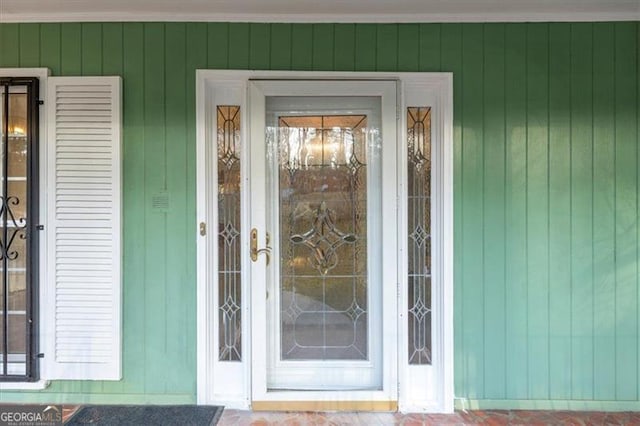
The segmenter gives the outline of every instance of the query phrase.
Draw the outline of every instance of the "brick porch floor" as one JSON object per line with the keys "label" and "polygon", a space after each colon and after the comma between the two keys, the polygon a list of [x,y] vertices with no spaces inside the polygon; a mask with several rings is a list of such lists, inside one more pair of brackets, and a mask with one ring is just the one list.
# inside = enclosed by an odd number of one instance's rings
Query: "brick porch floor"
{"label": "brick porch floor", "polygon": [[[573,425],[577,426],[596,425],[606,426],[611,425],[640,426],[640,412],[593,412],[561,411],[495,410],[456,412],[450,415],[383,413],[360,412],[356,413],[343,412],[337,413],[295,412],[257,412],[233,410],[224,410],[218,426],[259,426],[276,425],[280,426],[333,425],[375,426],[392,425],[412,426],[425,425],[533,425]],[[80,407],[65,405],[63,409],[63,418],[65,422]]]}
{"label": "brick porch floor", "polygon": [[406,426],[429,425],[605,425],[633,425],[640,426],[640,412],[587,412],[553,411],[530,411],[520,410],[516,411],[494,410],[458,412],[450,415],[416,414],[384,413],[293,413],[255,412],[232,410],[225,410],[218,426],[254,425],[258,426],[273,425],[364,425],[368,426],[381,425],[401,425]]}

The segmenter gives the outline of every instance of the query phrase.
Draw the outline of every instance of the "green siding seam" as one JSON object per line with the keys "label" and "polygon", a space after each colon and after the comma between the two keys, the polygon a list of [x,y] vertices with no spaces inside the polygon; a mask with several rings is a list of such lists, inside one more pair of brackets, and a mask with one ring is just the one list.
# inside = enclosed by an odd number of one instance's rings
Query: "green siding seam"
{"label": "green siding seam", "polygon": [[[481,260],[482,286],[481,291],[484,299],[486,292],[486,284],[484,280],[486,261],[486,251],[484,245],[486,234],[486,183],[485,168],[486,160],[485,156],[486,132],[486,107],[483,100],[486,100],[484,78],[485,80],[485,59],[486,55],[485,46],[485,34],[486,24],[482,24],[481,29],[482,40],[481,41],[482,54],[480,72],[483,81],[481,85],[481,94],[483,102],[481,103],[482,111],[482,135],[481,133],[482,165],[481,186],[483,195],[481,202],[482,219],[483,223],[481,234],[482,242],[481,246],[482,252]],[[484,358],[486,355],[486,309],[482,309],[482,321],[483,327],[482,344],[483,364],[487,362]],[[486,396],[486,368],[482,368],[482,396]]]}
{"label": "green siding seam", "polygon": [[[595,322],[594,318],[595,312],[595,283],[594,277],[595,271],[594,267],[595,263],[595,243],[594,239],[595,233],[595,209],[594,205],[595,201],[595,188],[594,175],[595,159],[594,128],[594,104],[595,98],[594,91],[595,87],[594,68],[594,35],[595,29],[592,24],[591,33],[591,94],[590,110],[591,122],[591,176],[591,266],[591,274],[592,278],[591,297],[591,311],[592,315],[591,328],[591,335],[595,337]],[[594,397],[596,393],[595,382],[595,338],[592,338],[591,343],[592,348],[591,351],[592,354],[591,363],[592,374],[591,379],[592,394]]]}
{"label": "green siding seam", "polygon": [[529,292],[530,288],[529,275],[530,271],[529,266],[530,259],[529,254],[529,139],[529,90],[528,86],[529,82],[529,33],[531,26],[527,25],[525,28],[525,36],[524,44],[525,48],[524,57],[525,68],[524,85],[524,150],[525,164],[524,177],[524,214],[525,216],[524,225],[525,245],[524,243],[525,263],[525,291],[527,300],[525,304],[525,325],[524,329],[528,332],[525,341],[525,363],[526,367],[525,384],[525,394],[529,397],[530,389],[530,379],[529,338],[529,303],[530,297]]}
{"label": "green siding seam", "polygon": [[[573,104],[571,95],[573,90],[573,79],[569,77],[569,107],[570,111],[568,115],[569,159],[569,165],[570,169],[568,174],[569,182],[568,194],[569,200],[569,252],[568,256],[569,274],[569,303],[568,307],[569,311],[569,331],[571,335],[569,338],[569,355],[570,365],[569,380],[568,384],[569,388],[569,395],[573,397],[573,385],[572,387],[574,373],[573,364],[573,345],[571,341],[573,334],[573,264],[572,260],[573,256],[573,239],[571,234],[573,231],[573,215],[570,213],[573,212],[573,149],[573,115],[571,111]],[[569,24],[569,74],[571,77],[573,66],[573,50],[572,46],[573,34],[573,24]]]}
{"label": "green siding seam", "polygon": [[[62,63],[63,54],[62,56],[63,46],[63,26],[62,24],[58,24],[58,30],[59,28],[58,35],[58,42],[59,46],[58,53],[58,67],[60,75],[64,75],[63,71],[62,70]],[[41,63],[41,66],[45,66],[45,65]],[[124,90],[124,84],[123,86],[123,92]],[[124,116],[123,118],[123,123],[124,121]],[[124,142],[124,137],[123,140]]]}
{"label": "green siding seam", "polygon": [[[640,165],[640,83],[636,82],[636,149],[637,153],[636,184],[636,192],[640,194],[640,173],[637,169]],[[640,333],[640,275],[639,271],[640,259],[640,227],[637,225],[636,248],[636,294],[637,298],[636,319],[637,329]],[[636,76],[640,75],[640,22],[636,22]],[[640,217],[640,196],[636,196],[636,218]],[[640,398],[640,368],[638,368],[636,381],[637,385],[637,394]],[[637,357],[640,357],[640,336],[637,343]]]}
{"label": "green siding seam", "polygon": [[[460,164],[464,164],[464,154],[465,150],[464,135],[464,103],[460,97],[459,109],[460,137]],[[464,93],[464,34],[461,27],[460,34],[460,62],[461,72],[459,77],[461,92]],[[466,360],[463,355],[463,374],[465,378],[465,392],[469,395],[469,378],[468,357]],[[460,166],[460,174],[459,193],[464,195],[465,168]],[[462,271],[464,271],[465,260],[464,251],[461,247],[460,254],[460,263],[462,266]],[[460,218],[464,218],[464,199],[462,199],[459,208]],[[465,299],[462,293],[461,298],[461,313],[465,313]],[[462,245],[464,247],[465,236],[463,229],[460,229]],[[464,273],[461,273],[461,278],[462,288],[465,288]],[[466,349],[464,333],[463,332],[462,343]],[[463,228],[462,223],[460,227]]]}
{"label": "green siding seam", "polygon": [[503,373],[504,377],[503,384],[503,394],[506,395],[508,391],[508,372],[507,365],[508,355],[507,334],[508,330],[506,318],[507,316],[508,287],[507,282],[507,234],[507,220],[508,215],[507,200],[507,178],[508,140],[506,107],[507,103],[507,63],[506,59],[507,49],[507,29],[505,25],[503,29],[503,84],[503,106],[504,112],[503,116],[504,138],[503,167],[504,167],[503,180],[503,211],[504,217],[503,224],[504,246],[503,244],[504,260],[503,271],[504,287],[503,304],[504,308],[505,318],[503,329],[504,335],[504,354]]}
{"label": "green siding seam", "polygon": [[[617,32],[614,28],[613,43],[614,81],[614,88],[613,117],[614,121],[613,142],[614,157],[613,155],[614,184],[614,257],[617,253],[618,241],[617,228],[617,212],[615,206],[618,191],[617,166],[617,134],[616,130],[617,106],[616,98],[618,82],[615,76],[617,61],[616,49],[617,43]],[[614,312],[617,312],[618,268],[614,267]],[[614,381],[615,391],[615,395],[617,398],[618,390],[618,370],[617,363],[614,361],[614,368],[615,376]],[[617,346],[618,336],[617,327],[614,331],[614,359],[617,360],[618,344]]]}
{"label": "green siding seam", "polygon": [[547,395],[551,396],[551,271],[551,258],[550,254],[551,250],[551,216],[550,212],[551,208],[551,192],[550,188],[551,184],[551,158],[550,154],[551,126],[550,112],[551,104],[551,97],[549,96],[551,83],[551,35],[550,26],[547,24],[547,50],[546,54],[547,68],[547,85],[546,90],[547,94],[546,111],[547,126],[546,133],[546,156],[547,168],[546,172],[547,192],[547,197],[546,201],[547,209],[547,221],[546,225],[547,239],[547,306],[547,361],[548,365],[547,376]]}
{"label": "green siding seam", "polygon": [[21,28],[23,24],[17,24],[16,27],[17,39],[17,43],[15,47],[15,48],[17,52],[17,61],[15,65],[16,67],[20,66],[22,59],[21,51],[20,47],[21,43]]}

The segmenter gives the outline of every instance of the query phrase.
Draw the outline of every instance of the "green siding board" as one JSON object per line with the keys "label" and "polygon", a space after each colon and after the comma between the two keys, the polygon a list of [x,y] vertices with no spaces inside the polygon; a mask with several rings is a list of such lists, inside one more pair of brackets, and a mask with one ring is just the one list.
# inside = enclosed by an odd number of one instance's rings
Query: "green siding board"
{"label": "green siding board", "polygon": [[548,24],[536,24],[527,26],[527,74],[526,78],[527,102],[526,108],[527,114],[527,244],[527,291],[528,379],[528,397],[532,399],[547,399],[549,395],[549,272],[548,242],[549,238],[548,219],[549,214],[548,171],[549,154],[548,125]]}
{"label": "green siding board", "polygon": [[570,213],[571,209],[570,192],[571,179],[570,174],[571,159],[570,148],[570,89],[571,85],[570,70],[570,26],[563,24],[550,24],[549,33],[549,69],[550,73],[549,84],[549,331],[549,386],[551,399],[566,400],[571,398],[571,378],[572,374],[571,353],[571,309],[571,270],[567,259],[570,252]]}
{"label": "green siding board", "polygon": [[165,96],[165,51],[161,48],[165,41],[165,24],[151,23],[144,25],[144,124],[145,128],[144,141],[145,159],[144,163],[145,203],[144,221],[145,233],[144,259],[146,281],[144,299],[145,303],[146,351],[146,371],[145,392],[150,393],[167,393],[166,371],[172,367],[168,360],[169,354],[174,348],[169,348],[166,332],[169,321],[165,314],[167,299],[167,272],[168,246],[166,213],[151,209],[152,197],[162,195],[167,190],[166,125]]}
{"label": "green siding board", "polygon": [[375,71],[376,55],[376,25],[370,24],[356,24],[355,45],[355,71]]}
{"label": "green siding board", "polygon": [[311,25],[297,24],[292,24],[292,31],[291,55],[292,69],[295,70],[312,70],[313,29]]}
{"label": "green siding board", "polygon": [[615,158],[616,166],[615,185],[616,239],[615,247],[616,271],[616,400],[638,400],[638,273],[637,253],[638,247],[638,162],[638,139],[636,119],[638,74],[637,61],[638,48],[634,45],[636,38],[635,29],[636,23],[622,23],[615,26],[615,98],[614,102],[615,120]]}
{"label": "green siding board", "polygon": [[593,250],[591,242],[593,237],[593,178],[592,101],[592,64],[591,25],[579,23],[571,26],[571,146],[571,276],[572,301],[571,305],[572,345],[572,399],[593,399],[593,394]]}
{"label": "green siding board", "polygon": [[20,39],[19,24],[2,24],[0,27],[0,48],[2,49],[0,53],[0,66],[5,67],[19,67],[20,58]]}
{"label": "green siding board", "polygon": [[614,26],[609,23],[594,24],[593,42],[594,67],[593,82],[593,155],[594,197],[593,201],[594,229],[593,239],[594,331],[594,398],[601,400],[615,400],[615,381],[616,377],[615,360],[615,336],[613,332],[615,328],[615,213],[613,208],[615,201],[614,195],[615,167],[614,134]]}
{"label": "green siding board", "polygon": [[429,71],[436,72],[441,70],[441,40],[442,24],[420,24],[419,37],[419,71],[425,72]]}
{"label": "green siding board", "polygon": [[[453,149],[454,173],[453,179],[454,229],[454,271],[462,271],[462,260],[462,235],[460,228],[462,221],[462,204],[461,187],[462,175],[461,152],[461,135],[463,112],[461,108],[461,78],[453,78],[453,138],[454,145]],[[442,26],[441,42],[442,66],[443,71],[452,72],[456,77],[462,73],[462,25],[458,24]],[[463,334],[459,332],[454,334],[454,347],[458,349],[454,351],[454,377],[456,395],[466,395],[466,368]],[[459,274],[454,274],[454,328],[461,331],[466,318],[462,304],[462,299],[465,293]]]}
{"label": "green siding board", "polygon": [[181,378],[188,374],[191,366],[187,348],[189,343],[186,341],[185,324],[189,322],[187,269],[194,268],[195,259],[171,254],[178,253],[186,253],[187,243],[183,236],[193,229],[192,223],[184,218],[188,218],[185,179],[187,175],[186,134],[187,119],[186,112],[186,49],[186,25],[181,23],[171,23],[166,26],[166,35],[165,57],[173,59],[166,62],[165,95],[166,160],[167,164],[166,188],[170,198],[170,207],[166,216],[167,247],[171,247],[166,258],[167,266],[166,270],[167,290],[164,309],[166,317],[175,319],[167,322],[166,333],[167,342],[172,342],[172,348],[168,351],[167,359],[170,368],[166,371],[167,387],[171,392],[188,394],[194,391],[191,381]]}
{"label": "green siding board", "polygon": [[420,52],[420,24],[406,24],[398,27],[398,46],[403,46],[397,50],[398,62],[397,70],[405,72],[415,72],[419,70]]}
{"label": "green siding board", "polygon": [[205,47],[207,51],[207,67],[214,69],[223,69],[227,67],[229,62],[229,24],[225,23],[209,23],[207,26],[206,42]]}
{"label": "green siding board", "polygon": [[[456,396],[478,407],[626,407],[639,401],[639,228],[638,65],[639,26],[637,22],[612,23],[460,24],[379,24],[127,23],[0,24],[0,66],[48,66],[54,75],[123,75],[123,225],[123,380],[118,382],[58,381],[42,392],[1,392],[0,401],[193,403],[196,391],[195,240],[195,70],[202,68],[391,71],[443,71],[454,72],[454,363]],[[171,202],[167,213],[151,209],[151,197],[167,191]]]}
{"label": "green siding board", "polygon": [[332,71],[334,68],[334,24],[312,24],[312,69],[318,71]]}
{"label": "green siding board", "polygon": [[123,71],[123,23],[105,23],[102,27],[102,49],[101,68],[104,75],[122,75]]}
{"label": "green siding board", "polygon": [[393,71],[397,70],[398,64],[398,24],[383,24],[376,26],[377,33],[376,36],[376,71]]}
{"label": "green siding board", "polygon": [[484,219],[483,230],[483,275],[484,287],[483,302],[485,314],[482,331],[484,342],[484,398],[501,399],[506,397],[506,376],[505,372],[506,356],[505,329],[506,319],[505,310],[506,284],[504,267],[505,263],[505,129],[504,81],[505,73],[505,24],[489,24],[484,27],[483,98],[483,134],[484,148],[483,169],[484,179],[483,192],[484,196],[483,215]]}
{"label": "green siding board", "polygon": [[30,68],[31,67],[38,67],[40,58],[40,28],[39,24],[19,24],[19,49],[20,67]]}
{"label": "green siding board", "polygon": [[353,71],[355,67],[355,51],[356,47],[355,42],[355,24],[336,24],[334,28],[334,57],[333,61],[335,71]]}
{"label": "green siding board", "polygon": [[[186,194],[187,212],[184,219],[187,224],[196,222],[196,110],[195,70],[206,68],[206,55],[201,54],[206,48],[206,40],[203,36],[206,32],[206,24],[187,25],[186,38],[186,117],[186,166],[187,178],[183,183]],[[197,347],[192,343],[196,341],[196,309],[192,309],[196,304],[196,291],[184,290],[186,313],[182,331],[186,339],[186,359],[187,365],[186,372],[183,372],[183,381],[192,389],[196,389],[196,353]],[[191,283],[191,289],[196,281],[196,245],[188,240],[185,250],[185,258],[190,260],[185,275],[185,283]],[[195,396],[195,391],[191,391],[191,395]]]}
{"label": "green siding board", "polygon": [[528,399],[528,344],[527,257],[527,136],[526,131],[527,127],[526,54],[526,24],[508,25],[506,30],[505,59],[506,63],[505,82],[506,162],[505,166],[506,182],[506,206],[507,212],[505,224],[506,246],[506,279],[508,284],[506,290],[506,344],[509,351],[506,365],[507,393],[509,398]]}
{"label": "green siding board", "polygon": [[[462,163],[461,190],[465,205],[462,209],[462,262],[463,268],[462,281],[466,291],[463,295],[462,306],[468,323],[463,332],[464,346],[467,350],[466,361],[467,395],[472,398],[484,399],[484,341],[483,337],[484,315],[483,305],[477,302],[484,299],[483,264],[484,259],[483,244],[484,201],[483,186],[484,175],[483,170],[484,153],[483,146],[483,81],[484,77],[483,60],[483,25],[463,26],[462,37],[462,93],[461,106],[463,113],[462,145],[461,158]],[[463,70],[473,70],[468,73]]]}
{"label": "green siding board", "polygon": [[271,56],[270,61],[270,67],[274,70],[289,70],[291,66],[292,24],[272,24],[271,28],[270,39],[271,44],[270,49]]}
{"label": "green siding board", "polygon": [[82,67],[82,75],[102,75],[102,49],[103,45],[102,36],[102,23],[84,23],[82,26],[82,49],[81,53]]}
{"label": "green siding board", "polygon": [[246,23],[229,23],[228,42],[228,65],[230,69],[245,69],[249,68],[250,34],[250,25]]}
{"label": "green siding board", "polygon": [[81,33],[82,25],[78,23],[71,23],[69,24],[61,25],[61,71],[62,75],[75,75],[77,76],[82,74],[81,58],[82,32]]}
{"label": "green siding board", "polygon": [[39,66],[44,66],[48,67],[53,75],[60,75],[61,44],[60,37],[61,31],[60,24],[54,23],[40,24],[40,57]]}
{"label": "green siding board", "polygon": [[144,176],[145,152],[144,147],[145,131],[144,114],[145,116],[144,91],[145,80],[144,71],[144,25],[135,23],[124,23],[123,28],[123,90],[126,94],[123,98],[123,217],[124,228],[123,253],[123,291],[123,321],[126,325],[123,334],[123,386],[128,393],[144,393],[146,375],[147,351],[146,307],[145,298],[146,277],[145,260],[145,181]]}
{"label": "green siding board", "polygon": [[270,65],[270,24],[264,24],[252,23],[250,26],[250,69],[268,69]]}

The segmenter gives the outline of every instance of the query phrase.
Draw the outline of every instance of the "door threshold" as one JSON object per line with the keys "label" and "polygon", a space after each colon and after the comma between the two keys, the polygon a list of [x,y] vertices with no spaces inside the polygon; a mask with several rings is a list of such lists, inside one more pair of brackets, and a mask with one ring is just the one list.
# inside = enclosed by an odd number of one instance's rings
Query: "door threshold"
{"label": "door threshold", "polygon": [[363,411],[386,412],[396,412],[398,409],[398,401],[252,401],[252,411]]}

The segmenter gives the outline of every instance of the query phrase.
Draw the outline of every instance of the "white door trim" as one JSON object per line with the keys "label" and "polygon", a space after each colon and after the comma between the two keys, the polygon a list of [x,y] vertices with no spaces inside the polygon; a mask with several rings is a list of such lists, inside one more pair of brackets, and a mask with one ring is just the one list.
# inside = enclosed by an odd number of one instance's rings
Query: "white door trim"
{"label": "white door trim", "polygon": [[[249,335],[252,315],[247,302],[242,307],[243,361],[220,363],[217,359],[217,293],[214,288],[216,281],[217,235],[214,230],[217,219],[216,197],[207,195],[217,193],[216,162],[210,154],[216,140],[213,132],[215,104],[233,104],[241,106],[242,122],[242,140],[246,141],[246,130],[250,122],[247,100],[247,84],[249,79],[328,80],[396,80],[400,81],[398,119],[398,151],[402,156],[406,151],[406,107],[419,105],[406,103],[407,99],[422,94],[427,97],[411,102],[436,102],[431,105],[440,112],[432,120],[434,139],[439,141],[439,149],[434,150],[434,181],[434,194],[439,194],[439,202],[434,205],[432,212],[434,226],[440,233],[434,233],[434,289],[434,345],[436,349],[433,368],[411,368],[406,361],[406,316],[400,307],[398,317],[398,358],[399,406],[402,411],[452,412],[453,408],[453,133],[452,73],[297,72],[293,71],[198,70],[196,76],[197,176],[197,219],[195,230],[197,237],[197,400],[199,404],[223,404],[230,408],[249,408],[251,399],[251,351]],[[398,299],[401,307],[406,306],[407,279],[399,275]],[[422,398],[409,398],[417,385],[433,388]],[[406,240],[401,237],[398,262],[403,262],[406,257]],[[398,225],[399,236],[406,234],[406,215],[401,215]],[[363,392],[362,399],[344,395],[349,400],[374,400],[381,396]],[[243,279],[243,295],[250,294],[247,279]],[[248,248],[248,233],[246,228],[243,233],[243,247]],[[208,228],[206,235],[200,236],[200,223],[205,223]],[[401,181],[406,175],[406,167],[400,166],[398,175]],[[398,189],[401,198],[406,188],[401,184]],[[310,393],[305,399],[315,399]],[[289,395],[280,400],[292,400]],[[338,393],[331,398],[341,398]],[[246,189],[243,196],[248,197]]]}

